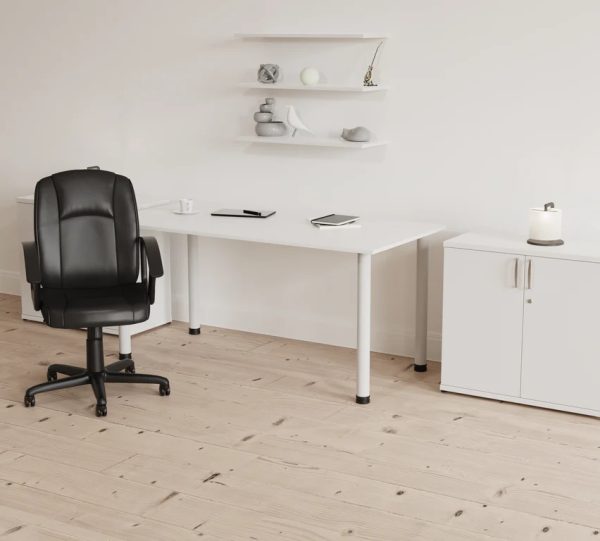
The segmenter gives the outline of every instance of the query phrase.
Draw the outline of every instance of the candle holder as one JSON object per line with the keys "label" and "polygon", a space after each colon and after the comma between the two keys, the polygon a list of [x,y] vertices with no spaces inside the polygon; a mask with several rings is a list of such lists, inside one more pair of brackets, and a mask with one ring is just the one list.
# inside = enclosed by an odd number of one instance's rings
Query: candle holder
{"label": "candle holder", "polygon": [[562,215],[560,210],[556,209],[553,201],[545,204],[543,209],[539,208],[530,209],[530,237],[527,241],[528,244],[540,246],[559,246],[564,245],[564,240],[560,239],[562,224]]}
{"label": "candle holder", "polygon": [[527,242],[528,244],[540,246],[559,246],[564,245],[564,240],[561,239],[545,241],[543,240],[528,239]]}

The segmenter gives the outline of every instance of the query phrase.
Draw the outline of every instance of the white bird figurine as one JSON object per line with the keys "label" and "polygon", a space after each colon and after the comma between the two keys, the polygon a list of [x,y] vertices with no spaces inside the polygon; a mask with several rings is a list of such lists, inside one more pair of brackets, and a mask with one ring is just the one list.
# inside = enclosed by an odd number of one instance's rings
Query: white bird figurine
{"label": "white bird figurine", "polygon": [[303,122],[298,115],[294,107],[287,105],[287,122],[289,126],[293,129],[292,136],[293,138],[298,130],[307,132],[311,134],[313,133]]}

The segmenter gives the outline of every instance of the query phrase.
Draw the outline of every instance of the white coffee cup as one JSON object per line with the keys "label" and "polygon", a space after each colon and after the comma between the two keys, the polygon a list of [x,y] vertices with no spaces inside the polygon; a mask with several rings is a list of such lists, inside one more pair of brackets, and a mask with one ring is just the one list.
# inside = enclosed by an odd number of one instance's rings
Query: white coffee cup
{"label": "white coffee cup", "polygon": [[194,200],[190,199],[180,199],[179,202],[180,208],[180,212],[183,213],[192,213],[194,208]]}

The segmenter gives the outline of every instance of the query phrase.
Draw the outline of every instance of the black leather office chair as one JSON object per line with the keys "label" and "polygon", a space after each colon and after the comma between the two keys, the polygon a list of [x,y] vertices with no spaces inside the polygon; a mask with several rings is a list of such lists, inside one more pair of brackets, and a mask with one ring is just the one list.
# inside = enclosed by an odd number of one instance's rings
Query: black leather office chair
{"label": "black leather office chair", "polygon": [[[96,415],[104,416],[108,413],[104,382],[143,383],[158,384],[160,395],[170,395],[169,380],[161,376],[136,374],[133,360],[129,356],[104,367],[102,327],[127,325],[147,321],[155,294],[155,279],[163,275],[160,253],[156,238],[139,236],[137,207],[133,187],[128,178],[107,171],[86,169],[62,172],[40,180],[35,188],[34,217],[35,242],[23,242],[27,280],[31,285],[34,308],[42,311],[44,322],[51,327],[75,329],[87,327],[87,368],[53,363],[47,369],[48,382],[31,387],[25,393],[24,403],[26,407],[35,406],[35,394],[91,383],[96,398]],[[69,376],[57,379],[57,373]]]}

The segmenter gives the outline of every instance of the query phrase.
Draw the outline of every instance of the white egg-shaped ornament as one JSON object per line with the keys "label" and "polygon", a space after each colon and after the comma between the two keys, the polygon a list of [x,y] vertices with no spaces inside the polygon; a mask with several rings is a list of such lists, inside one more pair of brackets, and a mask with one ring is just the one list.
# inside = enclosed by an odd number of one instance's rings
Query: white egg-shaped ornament
{"label": "white egg-shaped ornament", "polygon": [[303,84],[307,86],[312,86],[318,84],[320,79],[320,75],[319,71],[315,68],[311,67],[307,67],[302,70],[300,74],[300,79]]}

